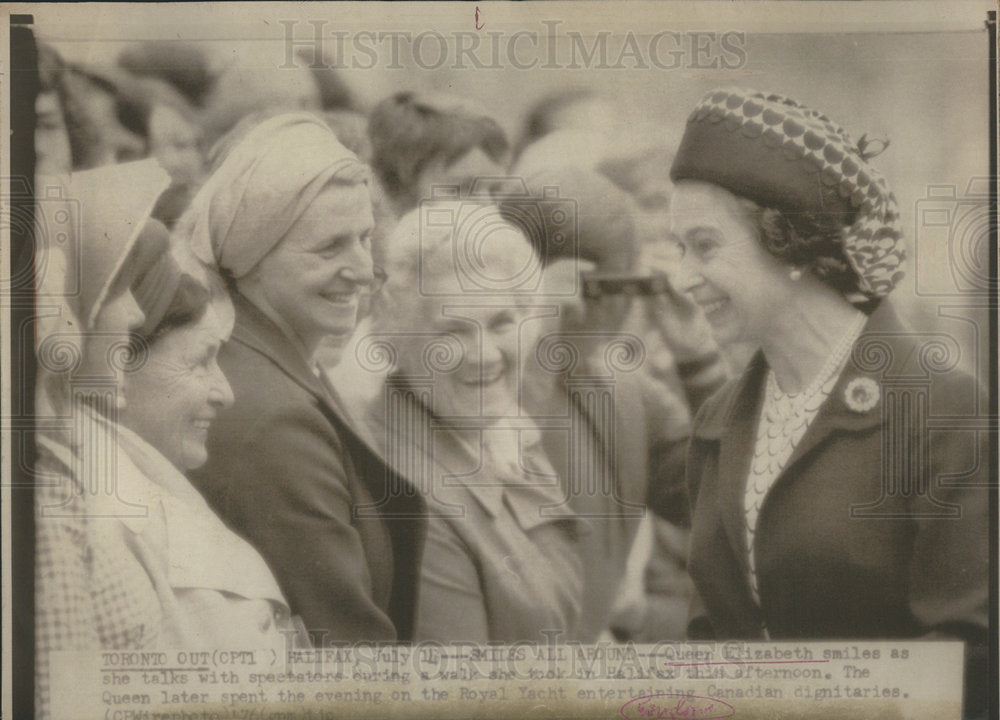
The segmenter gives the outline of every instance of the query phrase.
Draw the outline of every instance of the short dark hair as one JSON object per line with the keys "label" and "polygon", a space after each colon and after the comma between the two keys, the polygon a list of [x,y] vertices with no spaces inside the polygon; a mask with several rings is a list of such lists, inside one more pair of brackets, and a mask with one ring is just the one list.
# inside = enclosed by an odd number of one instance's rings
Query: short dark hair
{"label": "short dark hair", "polygon": [[133,349],[137,351],[140,346],[152,347],[155,343],[170,331],[197,323],[205,316],[211,294],[206,287],[189,274],[183,274],[163,315],[153,327],[133,333]]}
{"label": "short dark hair", "polygon": [[372,146],[367,134],[367,117],[362,113],[357,111],[344,109],[334,109],[323,112],[323,119],[333,131],[337,138],[346,148],[352,152],[364,163],[370,163],[372,154]]}
{"label": "short dark hair", "polygon": [[202,106],[206,96],[213,86],[215,79],[211,70],[209,60],[202,47],[194,42],[168,40],[170,41],[149,41],[126,48],[118,55],[117,62],[120,67],[139,77],[146,77],[164,81],[181,93],[191,104],[198,107]]}
{"label": "short dark hair", "polygon": [[416,193],[416,180],[422,170],[432,161],[442,158],[448,165],[475,148],[482,149],[492,160],[500,162],[508,150],[508,142],[505,133],[495,119],[456,98],[451,102],[442,102],[448,98],[418,95],[412,92],[400,92],[380,102],[371,113],[367,131],[372,145],[372,165],[387,194],[396,198]]}

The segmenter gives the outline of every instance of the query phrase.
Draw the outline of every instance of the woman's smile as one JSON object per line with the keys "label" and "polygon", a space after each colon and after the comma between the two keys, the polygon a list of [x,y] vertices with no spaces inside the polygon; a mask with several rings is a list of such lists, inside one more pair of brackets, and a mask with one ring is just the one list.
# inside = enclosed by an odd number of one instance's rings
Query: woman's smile
{"label": "woman's smile", "polygon": [[458,380],[461,384],[475,388],[492,386],[503,380],[507,373],[508,368],[505,363],[491,368],[484,368],[479,372],[467,377],[459,377]]}
{"label": "woman's smile", "polygon": [[323,298],[332,304],[337,305],[349,306],[353,304],[356,304],[359,294],[355,289],[350,291],[342,292],[327,292],[322,294]]}
{"label": "woman's smile", "polygon": [[191,425],[198,431],[207,433],[214,418],[214,415],[210,417],[196,418],[191,421]]}

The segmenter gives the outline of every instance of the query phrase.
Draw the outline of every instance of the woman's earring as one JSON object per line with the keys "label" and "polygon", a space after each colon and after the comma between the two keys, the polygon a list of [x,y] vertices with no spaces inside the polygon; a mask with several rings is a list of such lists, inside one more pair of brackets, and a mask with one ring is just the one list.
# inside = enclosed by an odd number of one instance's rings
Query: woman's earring
{"label": "woman's earring", "polygon": [[801,279],[802,275],[801,269],[797,268],[793,268],[789,273],[789,277],[793,282],[797,282]]}

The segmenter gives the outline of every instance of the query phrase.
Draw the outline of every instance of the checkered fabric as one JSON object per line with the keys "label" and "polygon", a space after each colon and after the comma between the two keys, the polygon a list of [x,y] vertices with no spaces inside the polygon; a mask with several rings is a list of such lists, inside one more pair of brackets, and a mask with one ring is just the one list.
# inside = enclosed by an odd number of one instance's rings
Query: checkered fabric
{"label": "checkered fabric", "polygon": [[68,449],[43,439],[39,444],[39,459],[36,465],[35,511],[36,517],[35,584],[36,718],[49,718],[51,708],[49,662],[52,652],[67,650],[102,650],[140,648],[154,642],[160,625],[161,607],[148,576],[125,562],[121,552],[115,552],[110,540],[88,516],[85,490],[71,472],[72,461]]}
{"label": "checkered fabric", "polygon": [[739,88],[715,89],[704,96],[690,115],[683,138],[670,173],[673,180],[700,180],[718,185],[763,206],[794,215],[801,212],[834,214],[848,229],[843,238],[843,254],[859,279],[858,290],[871,299],[887,296],[903,276],[902,266],[905,256],[896,201],[883,178],[868,162],[867,141],[854,144],[846,132],[825,116],[790,99]]}

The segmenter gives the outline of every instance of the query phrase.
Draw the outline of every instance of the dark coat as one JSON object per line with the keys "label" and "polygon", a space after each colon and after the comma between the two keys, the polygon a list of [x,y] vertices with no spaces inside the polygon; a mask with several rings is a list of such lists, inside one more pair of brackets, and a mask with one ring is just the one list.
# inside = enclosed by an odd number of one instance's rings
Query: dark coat
{"label": "dark coat", "polygon": [[586,518],[589,529],[580,539],[584,573],[583,608],[576,635],[565,639],[593,642],[609,627],[611,613],[644,510],[643,504],[647,494],[649,449],[647,422],[641,391],[632,375],[626,373],[608,374],[611,381],[570,385],[566,376],[531,367],[525,374],[527,379],[523,397],[525,411],[539,422],[542,446],[551,464],[566,488],[568,503],[564,513]]}
{"label": "dark coat", "polygon": [[[988,587],[988,457],[985,445],[986,405],[974,380],[957,370],[934,372],[943,357],[920,348],[942,337],[905,331],[886,302],[871,315],[839,380],[764,501],[756,530],[756,561],[761,607],[753,601],[748,579],[743,496],[768,367],[759,353],[745,370],[705,404],[695,421],[686,470],[693,509],[690,571],[698,593],[689,624],[689,635],[701,639],[761,639],[763,620],[772,639],[886,639],[943,636],[969,640],[973,664],[986,639]],[[857,378],[871,378],[879,388],[877,403],[870,411],[851,406],[844,393]],[[929,486],[929,494],[916,491],[921,480]]]}
{"label": "dark coat", "polygon": [[406,480],[392,472],[346,414],[332,392],[321,382],[278,327],[244,298],[235,295],[236,325],[231,339],[220,352],[219,362],[233,389],[236,403],[213,422],[208,441],[209,462],[193,474],[192,480],[226,522],[256,547],[274,572],[293,612],[301,616],[316,643],[409,640],[412,636],[425,521],[422,500]]}

